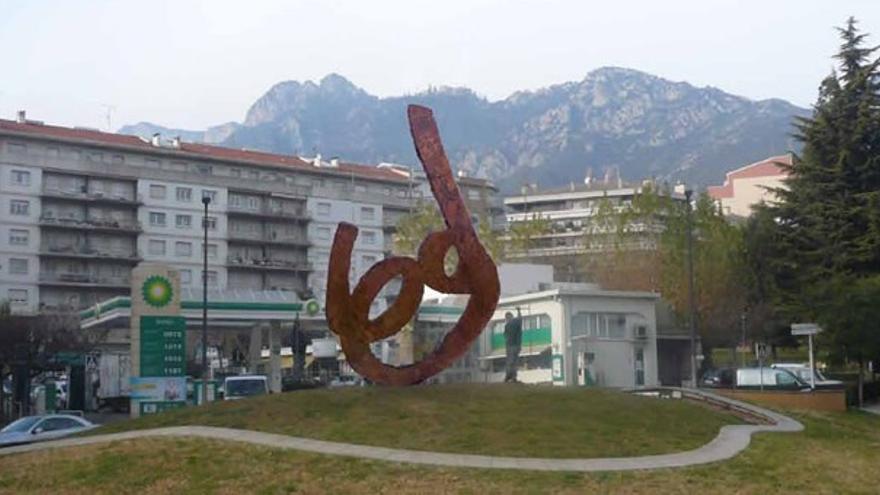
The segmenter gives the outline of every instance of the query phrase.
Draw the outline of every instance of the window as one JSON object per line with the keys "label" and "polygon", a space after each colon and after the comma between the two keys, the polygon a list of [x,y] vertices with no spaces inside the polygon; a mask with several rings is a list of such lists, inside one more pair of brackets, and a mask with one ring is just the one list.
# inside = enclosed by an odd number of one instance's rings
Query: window
{"label": "window", "polygon": [[176,190],[176,197],[177,201],[186,202],[190,202],[192,198],[192,189],[187,187],[178,187]]}
{"label": "window", "polygon": [[26,246],[29,244],[29,231],[24,229],[11,229],[9,233],[9,245]]}
{"label": "window", "polygon": [[361,207],[361,221],[373,221],[375,218],[375,208],[371,207]]}
{"label": "window", "polygon": [[151,198],[156,199],[165,199],[166,195],[166,186],[162,185],[152,184],[149,189],[149,193]]}
{"label": "window", "polygon": [[[218,254],[217,244],[208,244],[207,249],[208,260],[209,259],[216,259]],[[204,244],[202,244],[203,248],[204,250]]]}
{"label": "window", "polygon": [[217,226],[217,221],[216,217],[203,217],[202,226],[202,228],[205,228],[206,224],[209,230],[216,230]]}
{"label": "window", "polygon": [[212,168],[210,165],[200,164],[196,164],[196,169],[200,174],[209,175],[212,173]]}
{"label": "window", "polygon": [[176,215],[175,224],[177,228],[190,228],[192,224],[192,219],[190,215]]}
{"label": "window", "polygon": [[330,215],[330,211],[331,207],[330,203],[318,203],[317,206],[317,214],[321,216],[326,216]]}
{"label": "window", "polygon": [[468,199],[473,200],[479,200],[481,195],[480,196],[480,191],[476,189],[469,189],[467,193],[467,195]]}
{"label": "window", "polygon": [[363,243],[368,245],[372,245],[376,244],[376,233],[371,231],[364,231],[363,234]]}
{"label": "window", "polygon": [[9,274],[28,274],[28,260],[19,258],[9,258]]}
{"label": "window", "polygon": [[211,203],[215,203],[216,202],[216,198],[217,192],[213,190],[203,190],[202,195],[203,198],[207,197],[208,198],[209,198]]}
{"label": "window", "polygon": [[23,170],[11,170],[11,180],[12,184],[19,186],[29,186],[30,184],[31,175],[29,171]]}
{"label": "window", "polygon": [[15,215],[25,216],[29,214],[29,201],[25,200],[10,200],[10,214]]}
{"label": "window", "polygon": [[184,270],[180,270],[180,279],[181,285],[190,285],[192,282],[192,274],[191,270],[186,269]]}
{"label": "window", "polygon": [[241,169],[237,168],[231,168],[230,170],[230,174],[232,177],[236,177],[238,178],[242,176]]}
{"label": "window", "polygon": [[148,253],[152,255],[162,256],[166,254],[166,244],[164,240],[150,240],[148,246]]}
{"label": "window", "polygon": [[183,242],[179,241],[175,243],[175,256],[182,257],[192,257],[192,243],[188,242]]}
{"label": "window", "polygon": [[47,432],[72,429],[78,429],[83,428],[82,424],[75,420],[61,417],[62,418],[48,418],[38,425],[38,428],[42,428],[42,431]]}
{"label": "window", "polygon": [[149,219],[150,225],[155,226],[166,227],[166,214],[161,212],[149,212]]}
{"label": "window", "polygon": [[203,272],[203,274],[207,273],[207,284],[210,286],[217,286],[217,272],[215,271],[206,271],[208,272]]}
{"label": "window", "polygon": [[20,304],[27,303],[28,299],[28,289],[9,289],[7,293],[7,297],[11,304]]}
{"label": "window", "polygon": [[317,234],[319,239],[325,240],[329,240],[330,238],[330,229],[325,227],[322,227],[317,229]]}
{"label": "window", "polygon": [[19,143],[13,143],[11,142],[7,144],[7,148],[10,153],[19,154],[24,154],[26,151],[26,145]]}
{"label": "window", "polygon": [[123,164],[124,162],[124,156],[122,155],[113,155],[112,158],[112,163],[117,164]]}

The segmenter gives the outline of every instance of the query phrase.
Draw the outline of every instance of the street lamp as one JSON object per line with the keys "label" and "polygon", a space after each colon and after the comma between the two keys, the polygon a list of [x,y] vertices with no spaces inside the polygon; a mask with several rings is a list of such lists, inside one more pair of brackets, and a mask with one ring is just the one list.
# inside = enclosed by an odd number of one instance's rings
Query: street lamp
{"label": "street lamp", "polygon": [[203,253],[203,269],[202,273],[203,291],[202,338],[202,362],[203,366],[202,375],[202,404],[207,404],[208,400],[207,387],[209,368],[207,358],[207,316],[208,282],[208,207],[211,201],[211,197],[203,194],[202,201],[204,206],[203,227],[204,232]]}
{"label": "street lamp", "polygon": [[686,209],[686,223],[688,278],[689,320],[689,324],[691,355],[691,379],[694,387],[698,389],[697,368],[696,341],[696,314],[694,286],[693,247],[693,231],[692,208],[691,202],[693,191],[692,189],[685,189]]}

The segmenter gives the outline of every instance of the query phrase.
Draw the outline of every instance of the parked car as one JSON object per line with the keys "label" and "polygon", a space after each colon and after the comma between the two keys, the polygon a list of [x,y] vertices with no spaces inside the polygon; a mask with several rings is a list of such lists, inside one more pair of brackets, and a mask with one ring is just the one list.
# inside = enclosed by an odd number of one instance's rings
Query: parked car
{"label": "parked car", "polygon": [[348,387],[363,386],[363,381],[359,377],[343,375],[341,375],[330,381],[329,386],[331,388]]}
{"label": "parked car", "polygon": [[739,368],[736,372],[736,387],[754,389],[763,387],[765,389],[802,390],[809,390],[809,385],[804,382],[796,375],[790,371],[783,369],[776,369],[768,367],[761,368]]}
{"label": "parked car", "polygon": [[18,419],[0,430],[0,447],[57,439],[73,434],[93,429],[97,426],[83,418],[72,415],[60,414],[51,414],[47,415],[29,416]]}
{"label": "parked car", "polygon": [[[808,364],[786,363],[777,363],[770,366],[775,369],[785,369],[795,374],[807,385],[811,385],[810,374],[810,368]],[[844,384],[842,381],[829,379],[824,376],[820,370],[814,368],[815,388],[843,388]]]}
{"label": "parked car", "polygon": [[702,382],[702,386],[713,388],[733,388],[735,384],[735,374],[736,370],[733,368],[721,368],[709,370],[703,375]]}
{"label": "parked car", "polygon": [[261,375],[245,375],[241,376],[231,376],[224,379],[224,400],[234,400],[241,399],[253,396],[269,394],[267,378]]}
{"label": "parked car", "polygon": [[712,370],[705,373],[702,380],[702,386],[710,388],[733,388],[756,389],[760,388],[781,390],[809,390],[809,385],[792,372],[784,368],[775,369],[770,367],[756,368],[724,368]]}

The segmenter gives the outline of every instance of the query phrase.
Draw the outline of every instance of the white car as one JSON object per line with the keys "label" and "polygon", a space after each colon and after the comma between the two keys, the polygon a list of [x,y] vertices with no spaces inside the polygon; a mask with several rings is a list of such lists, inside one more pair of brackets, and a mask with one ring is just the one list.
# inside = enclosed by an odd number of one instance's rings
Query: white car
{"label": "white car", "polygon": [[[810,375],[810,368],[808,364],[786,363],[777,363],[770,366],[775,369],[783,369],[793,373],[804,382],[809,385],[811,384]],[[827,379],[818,369],[814,369],[815,375],[815,384],[816,388],[831,388],[844,387],[843,381]]]}
{"label": "white car", "polygon": [[59,414],[44,415],[23,417],[9,424],[0,431],[0,447],[57,439],[73,434],[89,430],[98,427],[86,419],[71,415]]}

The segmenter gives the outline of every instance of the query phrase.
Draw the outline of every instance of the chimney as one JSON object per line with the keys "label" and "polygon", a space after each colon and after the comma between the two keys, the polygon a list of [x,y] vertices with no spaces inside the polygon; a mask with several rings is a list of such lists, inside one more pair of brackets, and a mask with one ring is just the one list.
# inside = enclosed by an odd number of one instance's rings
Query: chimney
{"label": "chimney", "polygon": [[339,158],[337,157],[332,157],[330,161],[330,165],[331,167],[338,168],[339,164]]}
{"label": "chimney", "polygon": [[316,167],[320,167],[321,165],[321,161],[322,157],[320,153],[318,154],[317,154],[313,161],[313,165]]}
{"label": "chimney", "polygon": [[26,123],[26,111],[24,110],[19,110],[17,113],[17,123],[22,124]]}
{"label": "chimney", "polygon": [[573,181],[571,181],[570,184],[570,191],[573,192],[575,191],[575,185]]}
{"label": "chimney", "polygon": [[152,136],[151,140],[151,144],[156,147],[160,147],[160,137],[161,137],[160,133],[154,133]]}
{"label": "chimney", "polygon": [[181,140],[180,136],[174,136],[172,140],[172,147],[178,149],[180,148],[181,144]]}

